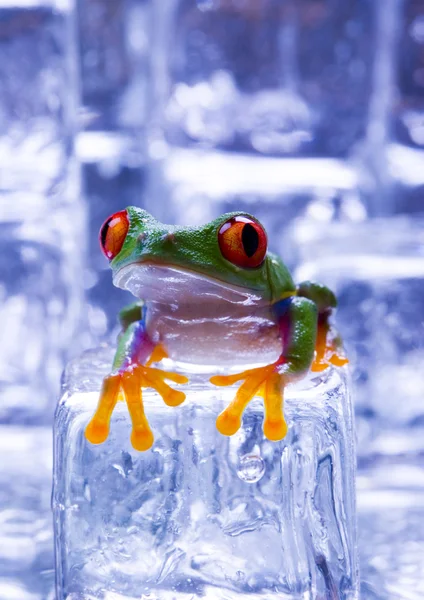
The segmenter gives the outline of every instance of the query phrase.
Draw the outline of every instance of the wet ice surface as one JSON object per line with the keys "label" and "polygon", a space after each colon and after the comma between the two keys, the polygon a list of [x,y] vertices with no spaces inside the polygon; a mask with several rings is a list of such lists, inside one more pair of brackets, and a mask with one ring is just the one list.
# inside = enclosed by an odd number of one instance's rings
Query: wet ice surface
{"label": "wet ice surface", "polygon": [[49,428],[28,428],[8,426],[1,426],[0,432],[0,600],[51,600],[54,584],[53,537],[50,503],[52,456],[52,434]]}
{"label": "wet ice surface", "polygon": [[98,598],[189,599],[198,597],[230,599],[239,597],[270,598],[355,598],[356,576],[353,489],[353,440],[344,373],[328,372],[319,386],[312,379],[287,391],[286,412],[290,429],[287,439],[277,444],[264,440],[262,430],[262,405],[258,400],[248,409],[241,432],[229,439],[216,433],[215,418],[232,397],[235,390],[222,391],[200,383],[200,376],[193,375],[188,398],[178,410],[165,407],[154,394],[145,394],[145,408],[157,440],[151,452],[137,454],[129,445],[129,422],[125,405],[119,405],[112,421],[111,436],[106,444],[95,447],[84,441],[83,430],[97,401],[100,378],[106,373],[111,351],[89,353],[67,371],[68,390],[62,400],[56,419],[56,457],[54,503],[59,549],[57,560],[60,599],[75,600]]}

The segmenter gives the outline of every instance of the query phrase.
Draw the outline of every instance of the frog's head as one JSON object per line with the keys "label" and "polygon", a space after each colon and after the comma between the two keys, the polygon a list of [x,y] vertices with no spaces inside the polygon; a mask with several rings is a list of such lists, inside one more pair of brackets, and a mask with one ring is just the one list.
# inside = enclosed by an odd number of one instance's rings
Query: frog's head
{"label": "frog's head", "polygon": [[228,213],[203,226],[197,227],[183,227],[166,225],[159,222],[143,209],[130,207],[107,218],[100,231],[100,244],[111,265],[114,284],[130,291],[136,296],[146,300],[169,303],[196,302],[203,300],[259,304],[279,299],[283,288],[293,289],[293,284],[284,266],[273,256],[267,253],[267,235],[261,224],[253,216],[240,212]]}

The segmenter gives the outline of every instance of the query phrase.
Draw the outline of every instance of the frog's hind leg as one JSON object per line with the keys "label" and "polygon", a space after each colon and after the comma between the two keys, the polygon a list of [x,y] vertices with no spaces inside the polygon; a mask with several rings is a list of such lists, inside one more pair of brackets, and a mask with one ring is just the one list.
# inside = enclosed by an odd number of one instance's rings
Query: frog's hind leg
{"label": "frog's hind leg", "polygon": [[150,367],[152,364],[160,362],[163,358],[168,358],[168,354],[165,348],[162,344],[157,344],[159,345],[156,345],[150,357],[146,363],[146,367]]}
{"label": "frog's hind leg", "polygon": [[340,367],[346,365],[348,361],[343,352],[343,347],[341,338],[337,335],[329,322],[329,313],[318,316],[317,338],[315,352],[315,357],[311,369],[314,372],[319,372],[324,370],[331,364]]}
{"label": "frog's hind leg", "polygon": [[337,305],[337,301],[333,292],[325,286],[309,281],[301,282],[297,287],[296,292],[298,296],[307,298],[311,300],[316,304],[318,311],[318,320],[314,362],[310,365],[313,372],[319,372],[324,370],[331,364],[338,366],[342,366],[348,363],[348,359],[344,356],[342,340],[331,325],[330,319],[333,312]]}

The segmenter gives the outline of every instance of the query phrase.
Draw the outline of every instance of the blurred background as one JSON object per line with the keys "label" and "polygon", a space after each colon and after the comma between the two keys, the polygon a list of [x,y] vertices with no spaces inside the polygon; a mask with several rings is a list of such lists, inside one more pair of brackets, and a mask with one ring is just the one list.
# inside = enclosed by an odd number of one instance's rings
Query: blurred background
{"label": "blurred background", "polygon": [[314,278],[332,287],[340,297],[337,318],[351,361],[357,420],[359,533],[363,598],[412,600],[424,598],[424,231],[424,141],[424,0],[0,0],[0,600],[54,600],[53,542],[50,506],[51,474],[51,427],[64,364],[84,349],[116,338],[116,314],[129,298],[114,287],[96,236],[105,217],[129,205],[142,206],[167,223],[199,224],[229,210],[247,210],[260,219],[267,228],[271,245],[300,279]]}

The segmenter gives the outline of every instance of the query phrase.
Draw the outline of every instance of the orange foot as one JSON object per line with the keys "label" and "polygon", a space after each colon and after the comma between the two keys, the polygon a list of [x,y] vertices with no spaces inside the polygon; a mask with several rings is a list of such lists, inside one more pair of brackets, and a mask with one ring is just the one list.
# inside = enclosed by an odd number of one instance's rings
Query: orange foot
{"label": "orange foot", "polygon": [[342,344],[340,338],[335,335],[334,332],[328,323],[324,323],[318,325],[317,337],[315,351],[315,358],[311,368],[312,372],[319,372],[323,371],[331,365],[329,364],[339,367],[346,365],[349,362],[342,352]]}
{"label": "orange foot", "polygon": [[136,450],[143,451],[148,449],[152,446],[154,438],[144,411],[141,387],[147,387],[155,389],[162,397],[167,406],[177,406],[185,400],[185,393],[173,389],[163,380],[167,379],[176,383],[187,383],[188,379],[182,375],[153,368],[149,366],[132,365],[126,369],[110,375],[104,379],[99,402],[95,413],[85,430],[86,439],[94,444],[100,444],[107,439],[109,433],[111,416],[117,402],[124,397],[127,403],[128,408],[132,423],[131,443]]}
{"label": "orange foot", "polygon": [[227,386],[232,385],[238,381],[244,380],[237,392],[236,396],[230,404],[218,417],[216,423],[218,431],[224,435],[230,436],[237,432],[241,425],[242,414],[247,405],[256,394],[263,396],[265,409],[264,434],[269,440],[276,441],[283,439],[287,432],[287,426],[283,412],[283,399],[284,377],[277,372],[277,367],[281,364],[281,360],[266,366],[248,370],[238,374],[225,376],[218,375],[210,378],[211,383],[218,386]]}

